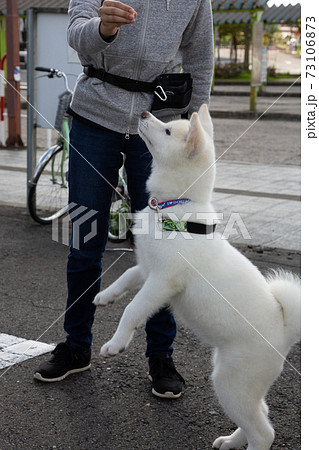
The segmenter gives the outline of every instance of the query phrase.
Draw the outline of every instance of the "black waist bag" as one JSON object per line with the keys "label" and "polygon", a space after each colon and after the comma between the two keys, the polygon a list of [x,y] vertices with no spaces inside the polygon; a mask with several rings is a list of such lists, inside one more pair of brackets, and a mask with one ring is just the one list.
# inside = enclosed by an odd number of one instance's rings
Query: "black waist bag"
{"label": "black waist bag", "polygon": [[185,115],[188,111],[192,93],[192,79],[190,73],[174,73],[170,74],[164,74],[157,77],[154,83],[156,84],[154,91],[154,98],[151,111],[158,117],[166,115],[177,114]]}
{"label": "black waist bag", "polygon": [[190,73],[174,73],[161,75],[152,82],[146,82],[132,79],[108,73],[102,69],[96,69],[92,66],[85,66],[83,72],[89,77],[97,78],[103,81],[132,92],[152,92],[154,95],[151,111],[158,117],[170,115],[180,115],[187,117],[190,102],[192,93],[192,79]]}

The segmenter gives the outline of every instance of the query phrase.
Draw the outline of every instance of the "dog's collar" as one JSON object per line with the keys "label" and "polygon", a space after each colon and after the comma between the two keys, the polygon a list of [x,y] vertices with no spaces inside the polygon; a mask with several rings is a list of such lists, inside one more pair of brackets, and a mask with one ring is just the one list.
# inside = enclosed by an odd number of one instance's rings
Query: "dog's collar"
{"label": "dog's collar", "polygon": [[216,224],[209,225],[201,223],[185,221],[174,221],[170,219],[163,219],[163,230],[170,231],[175,231],[192,233],[197,234],[210,234],[214,232],[216,227]]}
{"label": "dog's collar", "polygon": [[160,202],[159,203],[156,197],[151,197],[148,202],[149,207],[154,210],[158,211],[166,208],[187,203],[191,201],[190,199],[186,198],[177,199]]}
{"label": "dog's collar", "polygon": [[[162,218],[161,220],[163,224],[163,230],[170,231],[175,231],[192,233],[197,234],[210,234],[214,232],[216,227],[216,224],[209,225],[201,223],[185,221],[175,221],[166,218]],[[157,197],[151,197],[148,202],[149,207],[159,213],[160,210],[170,207],[187,203],[191,201],[190,199],[186,198],[171,200],[162,202],[158,202]]]}

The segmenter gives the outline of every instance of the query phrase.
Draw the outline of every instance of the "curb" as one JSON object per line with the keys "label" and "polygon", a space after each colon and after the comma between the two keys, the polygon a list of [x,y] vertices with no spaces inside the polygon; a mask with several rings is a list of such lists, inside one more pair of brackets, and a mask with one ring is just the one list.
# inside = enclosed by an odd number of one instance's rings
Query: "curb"
{"label": "curb", "polygon": [[[230,86],[232,85],[237,86],[235,85],[244,86],[250,86],[250,81],[237,81],[217,80],[215,79],[214,85],[221,85]],[[264,86],[289,86],[293,83],[294,79],[291,79],[291,81],[289,80],[267,82]],[[299,81],[294,83],[294,86],[300,86],[301,88],[301,81]],[[297,79],[300,76],[296,76]]]}
{"label": "curb", "polygon": [[210,110],[210,114],[212,118],[221,118],[244,119],[250,119],[257,120],[255,119],[270,120],[296,121],[301,121],[301,114],[273,113],[266,113],[255,111],[215,111]]}
{"label": "curb", "polygon": [[[290,97],[301,98],[301,93],[295,92],[291,93],[287,92],[282,94],[278,93],[270,92],[260,92],[259,94],[258,92],[258,97],[278,97],[279,94],[283,97]],[[213,96],[244,96],[249,97],[249,92],[231,91],[215,91],[215,90],[211,92],[212,97]]]}

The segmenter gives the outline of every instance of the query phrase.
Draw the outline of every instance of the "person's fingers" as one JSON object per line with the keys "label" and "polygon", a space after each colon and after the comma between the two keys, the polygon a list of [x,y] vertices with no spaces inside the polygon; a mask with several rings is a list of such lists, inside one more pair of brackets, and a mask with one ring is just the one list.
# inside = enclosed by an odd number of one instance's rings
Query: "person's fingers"
{"label": "person's fingers", "polygon": [[101,18],[102,22],[106,24],[113,24],[119,26],[125,24],[134,23],[136,15],[137,15],[134,9],[129,6],[122,3],[118,1],[110,0],[105,0],[99,11]]}
{"label": "person's fingers", "polygon": [[101,7],[115,7],[127,12],[134,12],[134,9],[130,6],[119,1],[115,0],[105,0],[102,5]]}
{"label": "person's fingers", "polygon": [[101,20],[100,27],[100,32],[103,37],[108,37],[115,34],[120,26],[128,24],[133,24],[137,15],[136,11],[131,7],[121,2],[113,0],[105,0],[99,10]]}

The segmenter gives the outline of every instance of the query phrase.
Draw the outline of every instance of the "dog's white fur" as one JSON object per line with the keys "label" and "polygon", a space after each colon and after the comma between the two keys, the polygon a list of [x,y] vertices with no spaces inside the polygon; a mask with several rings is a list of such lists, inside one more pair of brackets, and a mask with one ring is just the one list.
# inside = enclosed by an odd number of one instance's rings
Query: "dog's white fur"
{"label": "dog's white fur", "polygon": [[[195,235],[186,240],[182,233],[177,233],[173,240],[170,231],[164,231],[161,239],[155,239],[154,230],[160,226],[158,213],[147,207],[143,212],[150,215],[149,235],[136,236],[137,265],[129,269],[116,281],[95,297],[94,304],[105,305],[116,300],[129,290],[141,289],[126,308],[113,338],[100,349],[103,357],[111,357],[126,349],[133,336],[135,329],[165,305],[169,304],[173,312],[205,342],[214,347],[213,370],[212,378],[217,396],[226,413],[239,427],[232,435],[217,438],[212,446],[224,450],[238,448],[248,444],[248,450],[269,450],[274,438],[274,431],[268,419],[268,409],[264,399],[270,386],[280,373],[286,356],[291,346],[300,339],[300,279],[281,271],[265,278],[251,262],[234,248],[216,232],[213,236]],[[139,126],[139,133],[146,143],[153,156],[153,170],[148,182],[149,191],[159,202],[185,196],[192,201],[168,209],[180,218],[187,212],[192,212],[191,221],[207,222],[207,214],[214,215],[211,197],[215,175],[215,161],[212,123],[207,106],[203,105],[198,113],[193,113],[190,121],[179,120],[164,124],[149,113],[143,113]],[[207,213],[201,220],[199,213]]]}

